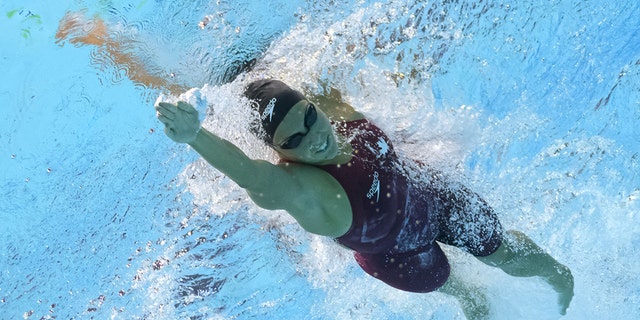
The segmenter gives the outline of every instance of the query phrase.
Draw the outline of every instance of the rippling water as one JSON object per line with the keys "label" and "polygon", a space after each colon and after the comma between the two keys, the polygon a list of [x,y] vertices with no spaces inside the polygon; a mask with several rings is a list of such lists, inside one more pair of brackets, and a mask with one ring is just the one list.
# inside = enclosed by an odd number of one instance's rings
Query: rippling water
{"label": "rippling water", "polygon": [[[175,83],[171,91],[178,94],[195,87],[186,96],[208,116],[204,125],[239,145],[254,157],[274,158],[247,133],[244,101],[237,99],[243,85],[255,77],[278,77],[310,94],[323,92],[323,83],[339,89],[345,99],[391,134],[402,153],[431,162],[470,185],[497,209],[505,226],[524,231],[574,271],[577,292],[566,319],[634,319],[640,317],[640,298],[638,248],[640,244],[638,153],[640,109],[640,8],[636,2],[562,1],[505,3],[496,1],[317,1],[269,1],[269,5],[246,1],[100,1],[97,5],[80,0],[68,5],[1,3],[0,63],[5,74],[0,89],[2,123],[0,229],[0,318],[236,319],[255,318],[364,319],[464,319],[455,299],[439,294],[412,294],[396,291],[364,275],[347,252],[326,239],[305,234],[286,214],[257,209],[237,186],[201,161],[191,149],[174,144],[162,134],[151,106],[162,90],[137,83],[136,68],[145,68],[156,81]],[[446,250],[472,283],[487,289],[494,319],[556,319],[554,292],[536,279],[514,279],[477,263],[452,247]],[[107,45],[72,43],[78,32],[55,42],[60,22],[72,12],[83,21],[103,20],[109,31]]]}

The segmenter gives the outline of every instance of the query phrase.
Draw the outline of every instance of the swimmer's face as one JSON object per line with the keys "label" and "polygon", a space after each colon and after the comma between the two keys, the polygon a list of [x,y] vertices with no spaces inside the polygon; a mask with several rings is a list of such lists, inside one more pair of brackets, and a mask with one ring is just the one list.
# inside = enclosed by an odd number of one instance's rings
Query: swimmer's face
{"label": "swimmer's face", "polygon": [[340,154],[339,145],[330,121],[326,114],[306,100],[301,100],[288,111],[284,118],[278,126],[274,134],[272,147],[284,158],[291,161],[312,164],[328,164]]}

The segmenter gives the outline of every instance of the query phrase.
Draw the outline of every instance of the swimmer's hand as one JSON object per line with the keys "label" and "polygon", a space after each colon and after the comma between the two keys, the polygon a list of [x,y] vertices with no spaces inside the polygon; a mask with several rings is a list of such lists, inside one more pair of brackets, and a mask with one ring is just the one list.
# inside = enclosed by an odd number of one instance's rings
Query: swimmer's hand
{"label": "swimmer's hand", "polygon": [[201,126],[198,116],[198,111],[191,105],[185,102],[181,101],[176,104],[174,104],[163,102],[158,103],[155,107],[158,120],[165,125],[165,134],[174,141],[180,143],[190,143],[194,141]]}

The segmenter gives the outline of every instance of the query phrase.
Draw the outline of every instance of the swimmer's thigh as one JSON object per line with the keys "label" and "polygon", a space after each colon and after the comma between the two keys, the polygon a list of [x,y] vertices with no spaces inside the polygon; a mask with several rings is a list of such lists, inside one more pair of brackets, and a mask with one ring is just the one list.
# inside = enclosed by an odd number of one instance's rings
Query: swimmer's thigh
{"label": "swimmer's thigh", "polygon": [[450,268],[448,261],[444,253],[437,243],[433,243],[420,249],[419,251],[404,253],[369,254],[359,253],[355,253],[355,259],[364,271],[376,278],[395,288],[406,291],[422,293],[434,291],[443,285],[449,276]]}
{"label": "swimmer's thigh", "polygon": [[462,186],[455,190],[449,189],[443,192],[439,192],[442,207],[438,212],[439,232],[437,241],[454,246],[458,247],[476,256],[486,256],[495,252],[502,242],[502,238],[503,230],[498,218],[492,208],[478,195],[472,192],[465,187]]}

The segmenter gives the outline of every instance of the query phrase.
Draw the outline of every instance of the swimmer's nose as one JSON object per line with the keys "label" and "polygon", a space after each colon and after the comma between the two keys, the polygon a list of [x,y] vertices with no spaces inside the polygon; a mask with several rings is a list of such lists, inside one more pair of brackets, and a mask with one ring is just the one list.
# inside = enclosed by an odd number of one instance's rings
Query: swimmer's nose
{"label": "swimmer's nose", "polygon": [[326,137],[322,134],[318,132],[316,132],[311,135],[310,134],[309,148],[314,151],[319,149],[325,142],[326,141]]}

